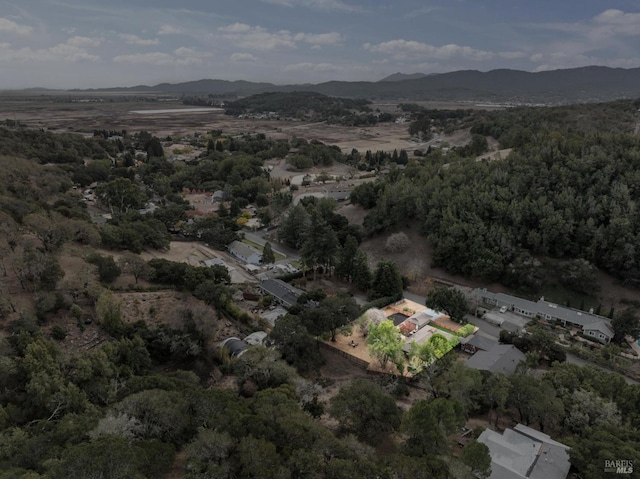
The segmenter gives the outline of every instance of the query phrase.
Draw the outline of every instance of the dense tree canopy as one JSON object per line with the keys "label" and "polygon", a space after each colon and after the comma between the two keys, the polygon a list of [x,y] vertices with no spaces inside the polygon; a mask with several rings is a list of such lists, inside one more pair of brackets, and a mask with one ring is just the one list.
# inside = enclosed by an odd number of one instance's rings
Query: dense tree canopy
{"label": "dense tree canopy", "polygon": [[[477,132],[498,137],[502,147],[514,147],[511,153],[504,161],[478,162],[466,158],[462,152],[453,152],[444,157],[439,153],[423,166],[409,165],[401,174],[388,176],[373,186],[359,186],[351,198],[359,202],[365,190],[375,192],[375,198],[361,202],[366,206],[374,205],[364,223],[370,233],[401,226],[409,217],[418,219],[422,230],[433,245],[433,262],[451,272],[493,280],[510,281],[509,270],[516,267],[522,252],[549,259],[547,280],[561,282],[580,291],[593,291],[587,270],[557,268],[557,261],[569,259],[585,261],[630,282],[640,281],[640,271],[636,250],[640,226],[633,211],[638,200],[635,184],[638,171],[639,139],[630,133],[629,114],[637,106],[629,103],[584,107],[581,122],[589,124],[589,128],[571,129],[571,122],[562,123],[571,110],[554,109],[548,110],[522,109],[486,114],[503,129],[500,134],[481,125],[486,120],[478,120]],[[595,128],[614,111],[620,112],[620,120],[605,128]],[[576,273],[586,280],[574,281],[570,278]]]}

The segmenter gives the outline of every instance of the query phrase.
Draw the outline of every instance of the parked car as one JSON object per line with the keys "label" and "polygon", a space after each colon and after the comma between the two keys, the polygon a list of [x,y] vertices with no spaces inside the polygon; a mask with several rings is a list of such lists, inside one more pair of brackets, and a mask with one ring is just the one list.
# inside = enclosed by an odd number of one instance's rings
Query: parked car
{"label": "parked car", "polygon": [[501,313],[505,313],[507,310],[507,306],[502,306],[499,311]]}

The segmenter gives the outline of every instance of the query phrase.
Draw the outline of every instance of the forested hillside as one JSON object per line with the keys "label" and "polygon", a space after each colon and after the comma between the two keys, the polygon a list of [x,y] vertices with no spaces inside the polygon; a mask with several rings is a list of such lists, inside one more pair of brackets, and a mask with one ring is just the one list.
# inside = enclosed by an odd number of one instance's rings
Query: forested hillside
{"label": "forested hillside", "polygon": [[[309,275],[349,283],[373,299],[400,293],[404,283],[393,261],[381,261],[372,274],[365,253],[358,248],[361,230],[335,211],[335,201],[306,197],[295,206],[283,180],[270,178],[263,160],[284,157],[292,146],[313,165],[367,161],[356,149],[349,156],[319,142],[273,140],[263,135],[227,135],[215,130],[193,138],[203,153],[190,161],[168,161],[161,140],[146,132],[126,133],[114,141],[17,129],[0,130],[0,470],[0,479],[133,478],[272,478],[471,479],[489,474],[488,449],[474,440],[460,454],[457,445],[461,427],[473,419],[487,425],[529,424],[570,445],[572,465],[584,478],[600,478],[604,460],[619,458],[640,463],[640,387],[599,369],[551,361],[562,358],[552,332],[532,326],[528,338],[509,338],[527,351],[527,359],[511,377],[485,374],[465,366],[454,351],[439,356],[431,346],[419,349],[425,367],[411,378],[357,372],[343,378],[353,366],[336,355],[332,370],[321,368],[326,356],[317,345],[359,325],[351,322],[362,312],[350,294],[308,290],[271,331],[266,347],[250,345],[239,359],[218,348],[214,330],[249,332],[269,327],[232,298],[238,290],[224,267],[195,266],[156,258],[145,262],[137,252],[167,250],[171,239],[206,242],[219,250],[237,238],[245,207],[252,202],[263,225],[282,215],[278,239],[298,252]],[[441,127],[471,121],[477,138],[493,128],[497,137],[522,139],[508,160],[485,163],[469,158],[474,148],[429,151],[420,160],[409,160],[380,180],[355,189],[353,199],[372,209],[364,224],[369,233],[392,228],[409,217],[419,220],[442,265],[467,274],[508,280],[517,266],[525,279],[538,271],[532,256],[581,259],[576,267],[607,266],[630,280],[636,279],[637,216],[635,210],[640,165],[639,140],[630,133],[633,103],[606,106],[618,112],[617,132],[570,131],[545,116],[557,110],[512,110],[483,115],[443,116]],[[141,296],[130,308],[137,309],[161,292],[172,292],[171,317],[162,324],[150,307],[139,321],[128,321],[116,279],[123,274],[130,280],[125,292]],[[191,190],[222,191],[227,200],[214,214],[199,216],[183,196]],[[608,345],[601,352],[622,363],[617,346]],[[527,126],[525,135],[513,134],[518,122]],[[532,370],[541,362],[548,373],[542,376]],[[598,115],[584,117],[597,124]]]}
{"label": "forested hillside", "polygon": [[556,260],[572,260],[566,267],[581,270],[577,287],[591,292],[590,269],[596,266],[633,284],[640,279],[638,248],[640,241],[640,217],[636,211],[640,193],[640,139],[634,132],[639,102],[622,102],[611,104],[550,108],[527,108],[481,113],[465,120],[475,134],[490,135],[499,140],[501,148],[514,148],[507,159],[477,162],[474,157],[461,156],[465,149],[454,149],[447,154],[436,148],[420,162],[414,161],[403,171],[397,171],[373,184],[360,186],[352,195],[352,200],[372,209],[365,219],[365,227],[370,234],[394,228],[409,218],[415,218],[433,249],[433,262],[451,272],[505,283],[525,289],[536,290],[542,285],[545,275],[542,263],[533,258],[550,258]]}

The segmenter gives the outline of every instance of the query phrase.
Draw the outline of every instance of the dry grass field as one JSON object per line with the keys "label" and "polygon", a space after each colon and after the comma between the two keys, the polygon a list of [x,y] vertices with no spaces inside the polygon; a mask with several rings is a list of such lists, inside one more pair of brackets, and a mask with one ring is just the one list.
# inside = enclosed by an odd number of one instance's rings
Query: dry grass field
{"label": "dry grass field", "polygon": [[[262,133],[276,139],[290,139],[295,136],[337,145],[348,153],[354,148],[360,151],[373,150],[390,151],[404,149],[410,152],[418,148],[425,148],[428,143],[417,143],[410,140],[407,131],[408,123],[388,123],[367,127],[347,127],[340,125],[328,125],[324,122],[304,122],[271,120],[241,119],[226,115],[220,109],[186,112],[189,108],[178,101],[119,101],[119,96],[103,94],[97,98],[103,101],[81,102],[84,98],[79,93],[76,101],[62,101],[59,96],[51,94],[32,94],[29,99],[0,92],[0,121],[7,119],[14,120],[32,128],[42,128],[57,132],[77,132],[89,135],[96,129],[138,131],[145,130],[160,138],[175,135],[179,136],[221,129],[225,134]],[[450,137],[442,137],[441,141],[454,145],[465,144],[469,139],[468,135],[455,134]],[[399,113],[396,103],[385,103],[384,109]],[[158,113],[140,114],[143,110],[151,111],[158,110]]]}

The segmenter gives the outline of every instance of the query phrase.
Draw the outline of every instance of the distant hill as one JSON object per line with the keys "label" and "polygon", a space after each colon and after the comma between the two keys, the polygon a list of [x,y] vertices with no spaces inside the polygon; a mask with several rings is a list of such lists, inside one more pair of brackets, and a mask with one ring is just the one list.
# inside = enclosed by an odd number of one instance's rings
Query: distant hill
{"label": "distant hill", "polygon": [[268,92],[286,92],[301,91],[321,93],[325,95],[349,98],[409,100],[466,101],[475,102],[565,104],[569,103],[598,102],[640,97],[640,68],[628,69],[592,66],[586,67],[533,73],[506,69],[483,72],[473,70],[459,71],[402,80],[391,80],[372,82],[357,82],[331,81],[318,84],[292,85],[279,85],[241,81],[203,80],[174,84],[165,83],[153,86],[137,86],[129,88],[112,88],[107,91],[153,91],[177,94],[224,94],[244,96]]}
{"label": "distant hill", "polygon": [[408,80],[413,80],[425,77],[430,75],[422,73],[405,74],[398,72],[384,78],[378,81],[383,82],[392,82]]}

